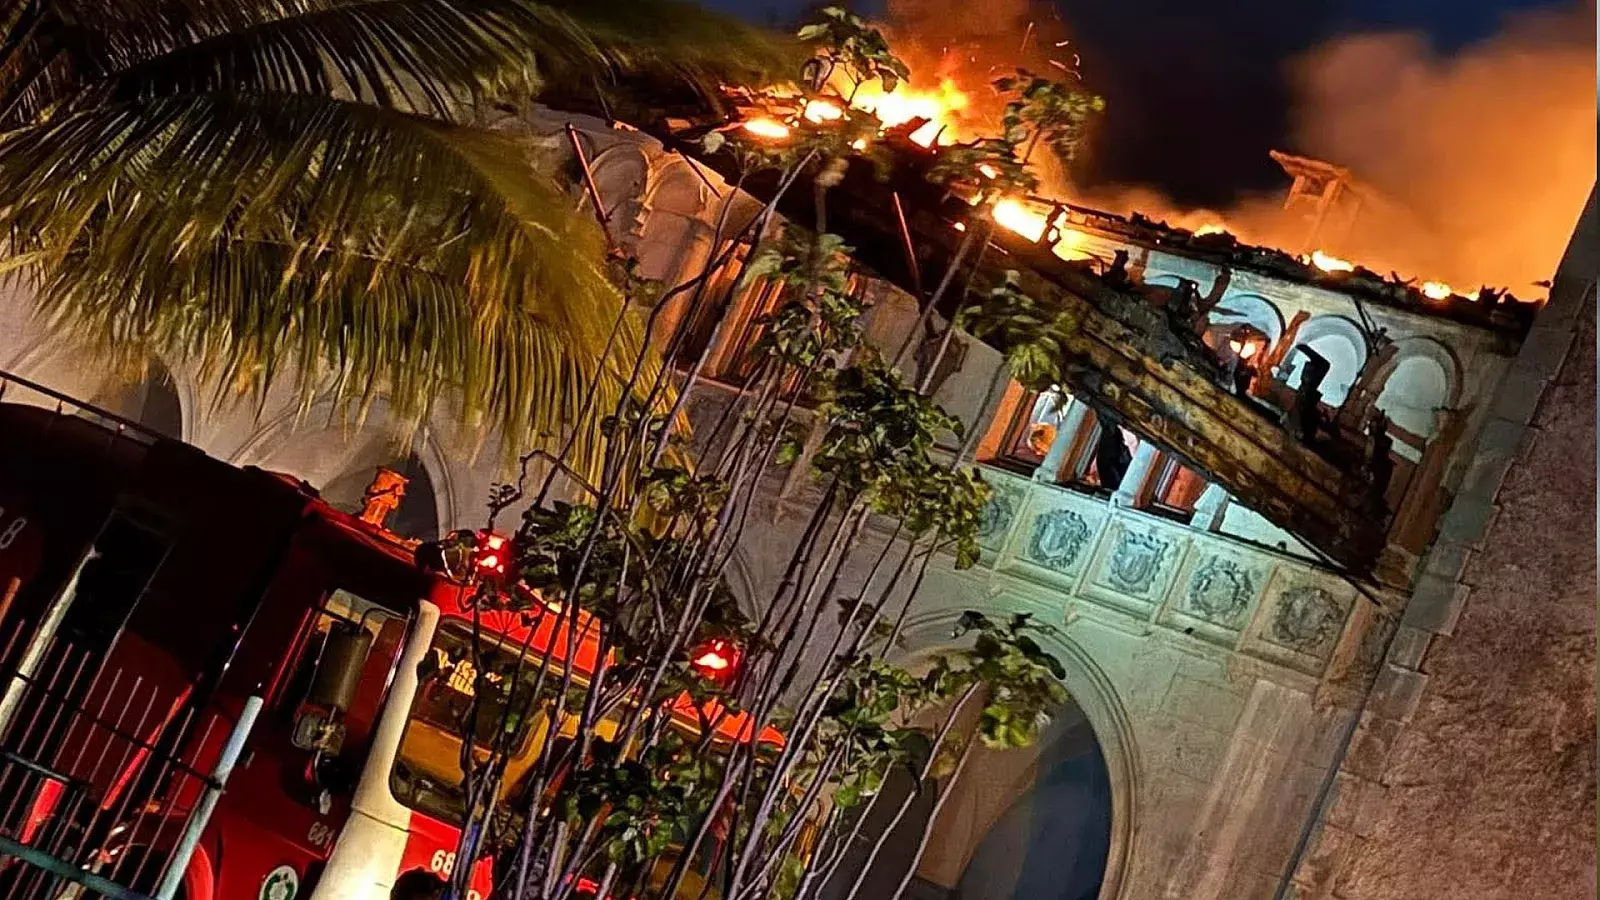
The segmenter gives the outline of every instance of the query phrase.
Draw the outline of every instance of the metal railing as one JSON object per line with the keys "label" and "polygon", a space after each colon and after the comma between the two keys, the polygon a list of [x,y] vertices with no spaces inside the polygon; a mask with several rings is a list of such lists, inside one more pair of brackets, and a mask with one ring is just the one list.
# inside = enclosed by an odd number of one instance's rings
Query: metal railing
{"label": "metal railing", "polygon": [[58,415],[65,416],[77,415],[100,426],[112,437],[121,437],[147,444],[163,439],[163,435],[137,422],[36,382],[0,369],[0,403],[18,402],[43,408],[53,408]]}
{"label": "metal railing", "polygon": [[106,664],[102,650],[78,646],[20,620],[0,627],[0,681],[9,713],[0,725],[0,895],[11,900],[65,900],[89,893],[121,900],[174,897],[202,831],[261,706],[258,698],[249,698],[242,713],[229,717],[218,710],[197,711],[189,701],[189,686]]}

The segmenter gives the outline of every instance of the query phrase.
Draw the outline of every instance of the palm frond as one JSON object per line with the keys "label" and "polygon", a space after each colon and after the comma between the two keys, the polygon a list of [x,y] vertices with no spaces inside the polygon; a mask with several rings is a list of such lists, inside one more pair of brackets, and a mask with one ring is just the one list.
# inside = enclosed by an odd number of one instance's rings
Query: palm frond
{"label": "palm frond", "polygon": [[546,5],[525,0],[477,0],[467,3],[433,0],[295,0],[282,15],[237,23],[238,13],[220,14],[202,39],[184,43],[182,36],[164,32],[156,39],[129,41],[126,35],[107,35],[107,74],[93,87],[116,100],[208,91],[300,93],[342,97],[443,117],[453,117],[465,103],[485,95],[532,90],[540,66],[599,69],[606,64],[602,51],[573,19]]}
{"label": "palm frond", "polygon": [[[543,77],[589,79],[617,70],[669,70],[698,79],[782,71],[793,62],[789,43],[673,0],[31,0],[0,19],[0,228],[9,241],[9,268],[32,280],[52,321],[125,356],[151,350],[195,356],[226,384],[261,389],[292,375],[307,392],[327,387],[357,412],[380,390],[404,419],[417,423],[447,397],[464,421],[499,427],[512,453],[570,428],[589,383],[601,384],[597,408],[609,411],[644,336],[631,318],[610,358],[599,358],[621,300],[603,273],[601,235],[553,181],[535,171],[516,141],[448,124],[463,102]],[[593,463],[599,446],[592,421],[579,439],[580,456]],[[647,384],[660,363],[646,358]]]}
{"label": "palm frond", "polygon": [[310,389],[336,373],[334,392],[347,401],[385,387],[397,412],[416,422],[441,398],[458,396],[463,417],[503,428],[511,448],[562,430],[588,377],[617,377],[619,352],[603,368],[598,359],[622,300],[599,267],[600,237],[594,225],[570,214],[570,200],[530,166],[510,139],[374,107],[316,97],[200,95],[97,107],[0,138],[0,170],[19,174],[0,181],[0,219],[15,252],[41,254],[31,271],[45,312],[78,333],[124,348],[153,348],[199,357],[229,382],[261,388],[290,373]]}
{"label": "palm frond", "polygon": [[794,79],[809,51],[790,35],[752,26],[684,0],[645,0],[586,2],[582,0],[547,0],[546,5],[560,9],[577,21],[614,66],[625,71],[671,69],[694,77],[757,84]]}
{"label": "palm frond", "polygon": [[[676,0],[581,2],[574,0],[256,0],[110,0],[91,16],[82,0],[53,0],[56,17],[73,22],[82,44],[74,55],[88,96],[121,99],[206,91],[282,91],[347,97],[439,116],[451,116],[470,98],[528,90],[541,76],[590,79],[609,70],[669,68],[695,76],[749,79],[793,72],[795,42]],[[29,104],[36,109],[63,98],[60,89],[42,92]]]}

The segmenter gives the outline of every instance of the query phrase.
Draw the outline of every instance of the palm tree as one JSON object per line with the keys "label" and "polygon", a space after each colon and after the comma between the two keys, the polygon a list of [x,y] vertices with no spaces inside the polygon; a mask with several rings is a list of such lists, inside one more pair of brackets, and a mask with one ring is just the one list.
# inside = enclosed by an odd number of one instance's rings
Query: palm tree
{"label": "palm tree", "polygon": [[571,198],[507,136],[471,127],[472,111],[494,96],[531,96],[542,84],[652,67],[700,77],[752,75],[778,63],[784,51],[765,35],[671,0],[7,0],[0,7],[0,225],[7,243],[6,271],[27,280],[49,322],[118,356],[153,353],[194,361],[227,392],[264,389],[288,375],[298,380],[303,404],[326,389],[350,412],[385,394],[399,419],[415,425],[442,401],[480,434],[497,426],[512,452],[544,440],[572,424],[590,380],[599,379],[601,403],[616,399],[640,338],[637,322],[622,331],[623,346],[602,365],[600,353],[623,301],[606,276],[600,230],[574,212]]}

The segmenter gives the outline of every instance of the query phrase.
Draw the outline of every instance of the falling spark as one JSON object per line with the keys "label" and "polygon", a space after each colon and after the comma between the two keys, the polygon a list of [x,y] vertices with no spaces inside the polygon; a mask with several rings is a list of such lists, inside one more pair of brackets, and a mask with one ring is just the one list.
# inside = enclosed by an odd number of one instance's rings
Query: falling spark
{"label": "falling spark", "polygon": [[745,121],[742,126],[745,130],[758,137],[779,140],[787,139],[791,133],[789,127],[775,120],[767,118],[760,118]]}

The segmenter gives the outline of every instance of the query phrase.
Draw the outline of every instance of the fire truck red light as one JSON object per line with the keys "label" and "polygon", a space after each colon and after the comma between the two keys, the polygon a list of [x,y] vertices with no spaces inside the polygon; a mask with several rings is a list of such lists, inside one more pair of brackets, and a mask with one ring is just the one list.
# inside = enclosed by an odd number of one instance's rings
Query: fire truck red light
{"label": "fire truck red light", "polygon": [[715,671],[719,671],[727,669],[731,664],[728,659],[715,652],[708,652],[693,661],[693,664],[698,667]]}

